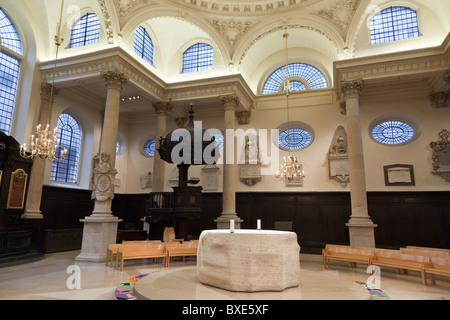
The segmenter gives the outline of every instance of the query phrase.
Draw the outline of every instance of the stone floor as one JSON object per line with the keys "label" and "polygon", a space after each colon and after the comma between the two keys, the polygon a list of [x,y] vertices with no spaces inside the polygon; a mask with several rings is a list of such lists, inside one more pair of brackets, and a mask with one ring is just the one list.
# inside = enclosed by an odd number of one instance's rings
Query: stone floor
{"label": "stone floor", "polygon": [[[195,295],[183,296],[188,290],[189,286],[198,285],[195,281],[195,258],[188,258],[185,262],[179,261],[171,261],[169,269],[164,269],[161,264],[152,264],[151,259],[126,261],[124,271],[116,270],[102,263],[82,262],[74,260],[80,251],[69,251],[60,253],[47,254],[41,260],[19,265],[0,268],[0,300],[115,300],[115,289],[120,283],[138,275],[158,271],[155,278],[145,277],[148,286],[158,286],[159,295],[152,297],[150,293],[150,299],[204,299],[209,296]],[[298,288],[291,290],[292,295],[278,292],[270,292],[264,295],[264,299],[278,299],[329,300],[340,299],[357,300],[370,298],[366,290],[360,285],[351,280],[366,282],[369,276],[366,272],[367,266],[360,265],[355,269],[350,268],[348,263],[336,261],[331,261],[331,268],[324,271],[320,255],[300,254],[301,277],[302,285]],[[450,300],[450,277],[436,277],[436,285],[423,286],[419,272],[410,271],[406,274],[398,275],[395,269],[387,268],[381,268],[380,288],[392,300]],[[72,273],[67,273],[68,268],[74,265],[79,267],[81,278],[81,289],[69,289],[67,282]],[[216,292],[218,299],[241,299],[242,294],[238,293],[226,292],[224,296]],[[202,288],[202,292],[211,293],[214,288]],[[136,288],[140,285],[140,291],[145,290],[138,281]],[[337,296],[338,291],[343,294]],[[245,299],[252,298],[245,295]],[[183,281],[174,281],[178,278]]]}

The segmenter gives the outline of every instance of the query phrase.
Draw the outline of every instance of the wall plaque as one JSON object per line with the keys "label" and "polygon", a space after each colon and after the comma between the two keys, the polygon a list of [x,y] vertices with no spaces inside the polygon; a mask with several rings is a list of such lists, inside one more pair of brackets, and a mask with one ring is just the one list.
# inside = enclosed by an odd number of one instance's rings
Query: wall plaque
{"label": "wall plaque", "polygon": [[28,174],[22,169],[17,169],[16,171],[12,172],[11,176],[9,192],[8,194],[7,209],[23,209],[24,205],[25,194],[27,182],[27,178]]}
{"label": "wall plaque", "polygon": [[385,186],[415,186],[414,170],[412,165],[400,164],[396,164],[392,165],[384,166]]}

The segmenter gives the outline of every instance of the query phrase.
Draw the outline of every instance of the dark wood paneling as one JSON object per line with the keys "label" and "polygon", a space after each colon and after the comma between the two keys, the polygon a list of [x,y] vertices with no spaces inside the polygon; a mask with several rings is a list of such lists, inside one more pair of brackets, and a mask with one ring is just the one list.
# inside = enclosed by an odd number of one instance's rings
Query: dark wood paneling
{"label": "dark wood paneling", "polygon": [[[273,229],[275,221],[293,221],[293,230],[297,233],[302,252],[318,253],[328,243],[349,244],[348,228],[344,225],[349,221],[351,209],[349,192],[322,192],[296,193],[254,192],[254,193],[236,193],[236,211],[243,221],[241,228],[255,228],[257,219],[262,219],[262,229]],[[450,248],[450,192],[368,192],[368,208],[372,221],[379,226],[375,230],[375,239],[377,247],[396,248],[411,245]],[[41,209],[44,215],[45,229],[81,228],[82,224],[79,220],[91,214],[93,209],[93,202],[90,198],[91,192],[84,190],[44,187]],[[112,207],[113,214],[123,220],[118,229],[142,228],[141,218],[145,216],[147,194],[115,195]],[[202,193],[202,215],[198,220],[189,222],[187,234],[197,238],[203,230],[216,228],[215,220],[222,212],[222,193]]]}

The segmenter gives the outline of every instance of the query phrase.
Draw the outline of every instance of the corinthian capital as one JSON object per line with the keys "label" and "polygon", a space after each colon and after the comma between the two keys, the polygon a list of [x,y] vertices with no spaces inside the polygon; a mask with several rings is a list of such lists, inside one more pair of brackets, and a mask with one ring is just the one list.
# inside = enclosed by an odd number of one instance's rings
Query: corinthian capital
{"label": "corinthian capital", "polygon": [[110,71],[102,72],[101,75],[105,81],[108,89],[110,88],[115,89],[122,90],[123,85],[128,81],[128,79],[124,74],[117,71],[111,70]]}
{"label": "corinthian capital", "polygon": [[50,84],[46,82],[42,82],[41,85],[41,99],[43,100],[50,101],[51,98],[53,103],[54,95],[57,94],[57,89],[53,86]]}
{"label": "corinthian capital", "polygon": [[167,114],[171,112],[173,107],[172,106],[170,102],[166,101],[159,101],[161,102],[154,103],[153,106],[155,110],[156,114]]}
{"label": "corinthian capital", "polygon": [[237,95],[231,94],[229,95],[223,95],[219,97],[220,100],[226,109],[232,108],[234,110],[236,109],[240,101]]}
{"label": "corinthian capital", "polygon": [[340,87],[342,92],[344,96],[344,98],[354,96],[359,96],[359,94],[362,88],[363,84],[363,80],[361,79],[357,79],[355,80],[345,81],[341,81]]}

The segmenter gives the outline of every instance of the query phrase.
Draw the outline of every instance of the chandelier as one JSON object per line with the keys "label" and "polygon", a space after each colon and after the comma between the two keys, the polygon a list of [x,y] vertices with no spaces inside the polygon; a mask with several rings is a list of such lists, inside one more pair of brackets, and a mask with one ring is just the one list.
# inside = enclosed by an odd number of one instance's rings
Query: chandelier
{"label": "chandelier", "polygon": [[52,132],[49,128],[48,124],[45,129],[42,129],[40,123],[36,129],[36,136],[33,134],[30,139],[31,150],[29,152],[27,149],[26,144],[20,145],[20,155],[24,158],[29,159],[33,159],[37,156],[42,159],[47,159],[51,161],[55,160],[60,161],[66,158],[67,154],[67,149],[63,149],[60,153],[59,158],[57,155],[57,150],[60,146],[59,145],[59,141],[56,140],[57,132],[57,127]]}
{"label": "chandelier", "polygon": [[[31,135],[30,142],[30,146],[31,150],[27,150],[27,147],[25,143],[20,146],[20,156],[24,158],[33,160],[37,157],[51,161],[55,160],[60,161],[66,158],[67,154],[67,149],[60,150],[59,155],[57,149],[60,148],[59,141],[57,141],[57,128],[51,131],[48,124],[44,130],[40,123],[36,129],[36,133]],[[55,38],[56,51],[55,64],[54,68],[56,68],[59,47],[64,40],[65,26],[61,33],[61,23],[64,4],[64,0],[62,2],[59,24],[58,22]],[[53,81],[50,94],[50,104],[53,101],[54,85],[55,76],[53,76]]]}
{"label": "chandelier", "polygon": [[290,127],[289,116],[289,97],[290,85],[288,71],[288,52],[287,39],[288,37],[287,28],[285,28],[285,32],[282,37],[285,38],[286,54],[286,79],[283,86],[284,87],[283,91],[285,92],[286,96],[287,122],[288,126],[287,130],[288,134],[287,139],[288,143],[288,147],[289,157],[283,157],[283,164],[281,164],[280,168],[275,174],[276,178],[284,181],[293,182],[297,182],[301,180],[305,177],[303,169],[302,164],[297,163],[297,157],[291,156],[290,151],[291,150],[290,143],[291,139],[290,135],[292,134]]}

